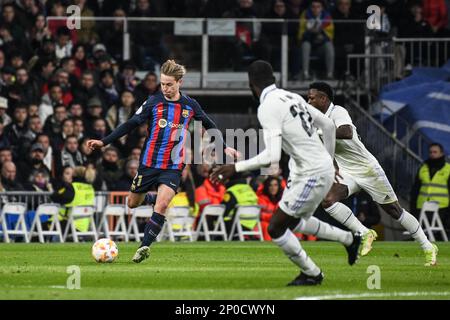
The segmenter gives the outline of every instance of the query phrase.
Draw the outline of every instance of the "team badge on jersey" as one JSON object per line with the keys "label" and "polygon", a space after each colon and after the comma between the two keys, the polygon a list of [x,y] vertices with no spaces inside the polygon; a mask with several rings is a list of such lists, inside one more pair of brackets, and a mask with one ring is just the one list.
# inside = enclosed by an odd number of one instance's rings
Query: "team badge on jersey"
{"label": "team badge on jersey", "polygon": [[167,120],[163,119],[160,119],[158,122],[159,127],[161,128],[165,128],[167,125]]}
{"label": "team badge on jersey", "polygon": [[189,110],[185,109],[182,111],[182,115],[185,119],[186,118],[189,116]]}

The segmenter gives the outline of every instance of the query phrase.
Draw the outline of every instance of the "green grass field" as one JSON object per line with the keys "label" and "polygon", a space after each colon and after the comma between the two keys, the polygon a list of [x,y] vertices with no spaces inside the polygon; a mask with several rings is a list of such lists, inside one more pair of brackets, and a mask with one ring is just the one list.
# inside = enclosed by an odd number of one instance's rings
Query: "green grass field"
{"label": "green grass field", "polygon": [[[439,248],[438,265],[432,268],[425,268],[423,254],[417,244],[412,242],[377,242],[370,255],[359,260],[358,264],[351,267],[346,263],[346,252],[341,245],[328,242],[302,242],[305,249],[324,272],[326,278],[320,287],[286,287],[287,283],[298,275],[298,270],[274,244],[253,242],[239,243],[214,242],[208,243],[198,242],[194,243],[158,243],[152,247],[151,259],[137,265],[130,261],[137,245],[119,243],[119,258],[114,264],[98,264],[90,257],[91,244],[0,244],[0,299],[289,299],[304,298],[333,299],[337,298],[352,299],[450,299],[450,244],[438,243]],[[70,290],[66,288],[66,281],[70,275],[66,272],[69,265],[78,265],[81,271],[81,290]],[[370,274],[366,271],[370,265],[378,265],[381,271],[381,289],[369,290],[366,282]]]}

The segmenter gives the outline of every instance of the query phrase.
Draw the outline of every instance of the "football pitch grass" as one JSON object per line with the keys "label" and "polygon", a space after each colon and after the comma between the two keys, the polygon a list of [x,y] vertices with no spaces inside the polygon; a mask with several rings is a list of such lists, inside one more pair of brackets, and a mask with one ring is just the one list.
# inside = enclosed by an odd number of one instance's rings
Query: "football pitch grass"
{"label": "football pitch grass", "polygon": [[[74,244],[0,244],[0,299],[168,299],[181,300],[200,299],[344,299],[450,299],[450,243],[439,243],[438,265],[430,268],[424,267],[424,255],[416,242],[376,242],[372,251],[368,256],[361,258],[355,266],[347,265],[347,255],[343,246],[334,242],[302,242],[303,246],[326,275],[322,285],[313,287],[286,287],[287,283],[298,275],[298,268],[271,242],[234,242],[158,243],[152,247],[150,259],[138,265],[130,261],[137,247],[136,243],[118,243],[119,259],[111,264],[100,264],[95,262],[90,255],[92,243]],[[70,290],[65,286],[71,274],[67,273],[67,266],[80,266],[80,289]],[[379,266],[381,289],[367,289],[368,278],[375,275],[368,272],[375,268],[370,266]],[[371,278],[368,283],[377,284]]]}

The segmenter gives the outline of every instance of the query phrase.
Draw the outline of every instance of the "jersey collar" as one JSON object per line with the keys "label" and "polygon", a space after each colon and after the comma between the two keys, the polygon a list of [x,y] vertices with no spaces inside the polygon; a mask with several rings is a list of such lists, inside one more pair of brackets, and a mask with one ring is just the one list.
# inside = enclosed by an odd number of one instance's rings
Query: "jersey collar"
{"label": "jersey collar", "polygon": [[331,101],[330,104],[325,114],[325,116],[330,117],[333,110],[334,110],[335,106]]}
{"label": "jersey collar", "polygon": [[270,94],[270,92],[275,90],[276,89],[277,89],[276,85],[274,84],[271,85],[265,88],[264,89],[261,94],[260,99],[260,100],[261,105],[269,92]]}

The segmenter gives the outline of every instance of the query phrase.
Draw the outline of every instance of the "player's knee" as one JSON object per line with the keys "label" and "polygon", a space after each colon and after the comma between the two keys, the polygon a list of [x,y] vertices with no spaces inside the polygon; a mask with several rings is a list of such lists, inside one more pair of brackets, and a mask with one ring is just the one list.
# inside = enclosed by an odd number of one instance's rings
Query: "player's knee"
{"label": "player's knee", "polygon": [[322,202],[322,206],[323,208],[327,208],[331,207],[335,202],[336,204],[336,200],[334,196],[329,195],[328,194]]}
{"label": "player's knee", "polygon": [[283,228],[275,223],[274,224],[272,219],[268,227],[268,232],[271,237],[276,239],[277,238],[281,237],[286,231],[286,228]]}
{"label": "player's knee", "polygon": [[128,208],[133,209],[139,206],[139,204],[135,201],[128,201]]}

